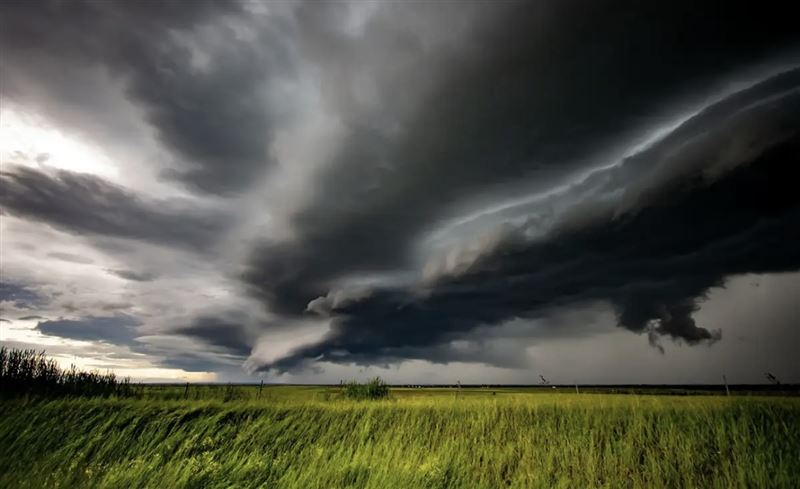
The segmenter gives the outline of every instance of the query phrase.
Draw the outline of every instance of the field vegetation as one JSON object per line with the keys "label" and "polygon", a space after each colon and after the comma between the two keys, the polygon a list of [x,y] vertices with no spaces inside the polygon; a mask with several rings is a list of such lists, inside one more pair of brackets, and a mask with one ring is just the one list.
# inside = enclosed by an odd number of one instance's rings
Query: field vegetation
{"label": "field vegetation", "polygon": [[55,360],[47,357],[45,353],[32,350],[10,349],[0,346],[0,398],[11,398],[32,396],[37,397],[99,396],[103,397],[114,396],[133,396],[134,390],[128,379],[118,379],[113,372],[82,371],[73,366],[68,369],[62,369]]}
{"label": "field vegetation", "polygon": [[[422,488],[666,488],[689,487],[736,488],[793,488],[800,482],[800,397],[575,393],[571,390],[546,388],[391,388],[377,378],[366,384],[347,383],[339,386],[187,385],[130,386],[92,396],[79,388],[74,396],[40,389],[0,400],[0,488],[19,488]],[[42,356],[4,357],[5,381],[11,378],[8,367],[35,360],[33,371],[51,372],[52,364],[40,362]]]}
{"label": "field vegetation", "polygon": [[106,399],[6,400],[0,406],[0,487],[29,488],[60,487],[280,488],[503,487],[632,487],[641,488],[716,487],[722,488],[795,487],[800,479],[800,400],[794,398],[606,395],[512,391],[474,392],[458,396],[450,389],[392,389],[390,397],[376,402],[346,399],[339,388],[267,386],[256,400],[257,387],[233,387],[244,392],[241,399],[224,401],[225,387],[203,391],[206,399],[159,399],[166,392],[178,393],[182,388],[156,389],[143,399],[110,398]]}
{"label": "field vegetation", "polygon": [[351,399],[368,400],[386,399],[389,395],[389,385],[383,381],[379,376],[361,384],[355,380],[342,384],[342,392],[344,396]]}

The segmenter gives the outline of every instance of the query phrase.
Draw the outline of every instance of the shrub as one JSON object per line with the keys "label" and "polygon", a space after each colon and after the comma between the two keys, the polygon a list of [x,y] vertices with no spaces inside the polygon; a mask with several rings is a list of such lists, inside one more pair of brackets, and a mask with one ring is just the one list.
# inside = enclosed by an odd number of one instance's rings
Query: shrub
{"label": "shrub", "polygon": [[353,381],[342,384],[343,392],[346,397],[353,399],[367,400],[372,399],[380,399],[388,397],[389,393],[389,385],[379,377],[375,377],[375,378],[364,383],[360,383]]}

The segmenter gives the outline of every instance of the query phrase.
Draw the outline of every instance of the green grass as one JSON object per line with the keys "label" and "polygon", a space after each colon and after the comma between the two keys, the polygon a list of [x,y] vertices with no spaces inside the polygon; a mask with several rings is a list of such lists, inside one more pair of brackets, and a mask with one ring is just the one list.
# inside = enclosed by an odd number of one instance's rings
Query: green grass
{"label": "green grass", "polygon": [[389,385],[379,377],[375,378],[363,383],[355,381],[348,382],[341,385],[343,395],[347,398],[361,400],[376,400],[388,398],[390,391]]}
{"label": "green grass", "polygon": [[31,349],[25,350],[0,346],[0,399],[31,396],[62,397],[96,397],[125,396],[133,394],[133,389],[128,379],[118,379],[114,373],[94,371],[87,372],[78,370],[74,365],[68,369],[62,369],[55,360],[47,356],[44,351],[38,352]]}
{"label": "green grass", "polygon": [[459,395],[452,389],[393,389],[387,401],[357,401],[344,399],[338,389],[310,387],[265,387],[259,396],[257,387],[237,387],[233,401],[223,387],[194,388],[187,393],[183,387],[147,387],[142,399],[67,399],[47,401],[5,401],[0,404],[0,487],[17,488],[73,487],[233,488],[237,487],[324,488],[460,487],[464,488],[609,487],[673,488],[682,487],[755,488],[799,487],[800,475],[800,398],[717,396],[657,396],[549,393],[522,389],[466,390]]}

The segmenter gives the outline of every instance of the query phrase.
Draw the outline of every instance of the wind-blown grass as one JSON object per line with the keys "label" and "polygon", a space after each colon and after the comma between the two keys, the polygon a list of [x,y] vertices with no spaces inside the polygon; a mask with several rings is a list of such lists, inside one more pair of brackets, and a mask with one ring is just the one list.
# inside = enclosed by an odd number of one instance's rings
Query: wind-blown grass
{"label": "wind-blown grass", "polygon": [[529,393],[498,390],[496,394],[456,396],[448,390],[393,390],[390,400],[367,402],[344,399],[333,389],[302,387],[267,387],[260,400],[210,401],[98,399],[69,399],[40,402],[6,401],[0,404],[0,487],[31,488],[50,487],[257,488],[336,488],[449,487],[470,488],[593,487],[672,488],[678,487],[769,488],[795,487],[800,479],[800,398],[635,396]]}
{"label": "wind-blown grass", "polygon": [[80,371],[74,365],[69,369],[62,369],[55,360],[48,358],[43,351],[12,349],[0,346],[0,398],[31,396],[62,397],[69,396],[128,396],[133,394],[133,389],[127,378],[119,380],[113,372],[102,373],[97,371]]}

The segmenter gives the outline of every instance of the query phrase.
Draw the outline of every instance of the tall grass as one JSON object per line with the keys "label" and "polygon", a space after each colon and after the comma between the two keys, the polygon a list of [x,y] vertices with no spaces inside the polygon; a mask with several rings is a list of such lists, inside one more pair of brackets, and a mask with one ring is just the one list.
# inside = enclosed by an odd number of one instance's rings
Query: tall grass
{"label": "tall grass", "polygon": [[118,379],[113,372],[102,373],[97,371],[86,372],[78,370],[74,365],[67,369],[62,369],[55,360],[47,357],[44,351],[40,352],[33,350],[11,349],[0,347],[0,397],[7,398],[28,396],[41,397],[90,396],[108,397],[113,396],[129,396],[133,394],[133,389],[128,379]]}
{"label": "tall grass", "polygon": [[141,399],[65,399],[33,404],[20,400],[0,402],[0,487],[185,488],[456,488],[669,488],[688,487],[733,488],[794,488],[800,478],[800,399],[708,396],[691,397],[530,393],[498,390],[497,395],[466,395],[455,399],[449,390],[393,390],[392,399],[375,404],[335,396],[326,402],[317,394],[324,389],[307,387],[267,387],[260,400],[225,402],[221,399],[200,401]]}

